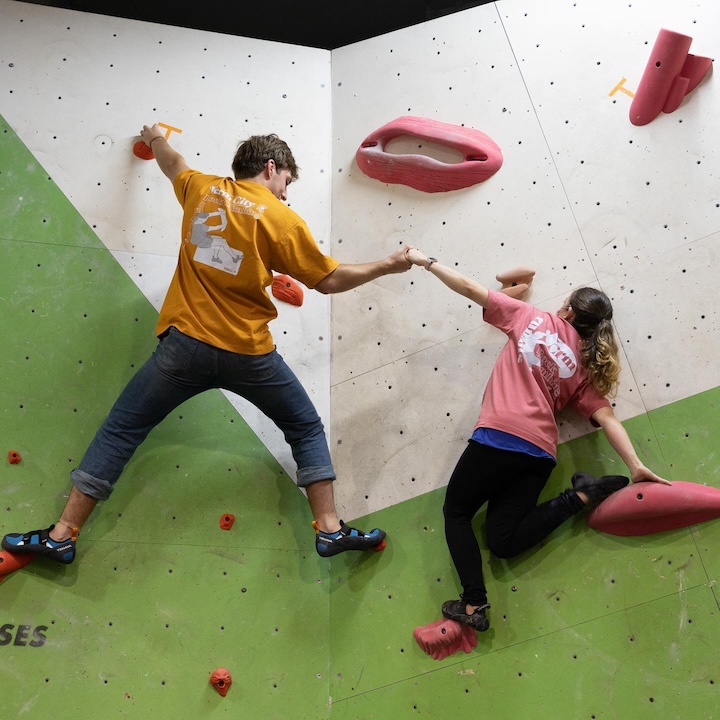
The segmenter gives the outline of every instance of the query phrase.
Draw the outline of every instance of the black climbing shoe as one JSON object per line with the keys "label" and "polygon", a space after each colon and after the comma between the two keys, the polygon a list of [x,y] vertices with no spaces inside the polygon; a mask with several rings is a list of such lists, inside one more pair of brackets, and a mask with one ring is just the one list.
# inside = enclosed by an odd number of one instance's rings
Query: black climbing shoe
{"label": "black climbing shoe", "polygon": [[573,489],[577,492],[583,492],[588,498],[588,506],[593,508],[598,505],[610,495],[628,485],[630,481],[628,477],[619,475],[609,475],[596,478],[586,473],[580,472],[576,472],[572,478],[572,483]]}
{"label": "black climbing shoe", "polygon": [[490,609],[490,605],[486,603],[477,608],[471,615],[466,614],[466,602],[463,600],[449,600],[442,604],[442,615],[446,618],[471,626],[476,630],[482,632],[486,631],[489,627],[489,620],[486,615],[486,610]]}

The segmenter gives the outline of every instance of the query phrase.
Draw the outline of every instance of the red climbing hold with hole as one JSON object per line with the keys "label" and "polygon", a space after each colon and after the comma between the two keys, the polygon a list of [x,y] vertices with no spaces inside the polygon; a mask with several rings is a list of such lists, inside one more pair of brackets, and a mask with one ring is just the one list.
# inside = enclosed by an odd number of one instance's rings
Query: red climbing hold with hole
{"label": "red climbing hold with hole", "polygon": [[274,277],[272,285],[272,294],[278,299],[296,306],[300,306],[303,304],[304,294],[300,285],[289,276],[284,274],[279,274]]}
{"label": "red climbing hold with hole", "polygon": [[37,555],[31,554],[20,554],[14,553],[4,550],[0,550],[0,581],[7,575],[25,566],[34,560]]}
{"label": "red climbing hold with hole", "polygon": [[226,530],[230,530],[234,523],[235,519],[234,514],[225,514],[221,516],[220,525],[221,529]]}
{"label": "red climbing hold with hole", "polygon": [[425,626],[416,627],[413,632],[413,636],[422,650],[437,660],[441,660],[448,656],[453,654],[462,649],[465,653],[469,653],[478,643],[476,631],[471,627],[450,619],[442,619]]}
{"label": "red climbing hold with hole", "polygon": [[612,494],[588,514],[587,521],[588,526],[606,533],[623,536],[636,536],[680,528],[720,517],[720,488],[676,480],[670,485],[647,481],[631,484]]}
{"label": "red climbing hold with hole", "polygon": [[8,454],[8,460],[10,464],[17,464],[22,460],[21,456],[19,452],[14,450],[10,450]]}
{"label": "red climbing hold with hole", "polygon": [[218,668],[210,675],[210,682],[221,696],[225,697],[232,683],[232,678],[230,672],[225,668]]}
{"label": "red climbing hold with hole", "polygon": [[697,87],[712,67],[712,58],[697,56],[688,53],[693,38],[686,35],[665,29],[660,29],[641,80],[632,102],[629,113],[631,124],[638,126],[648,124],[662,112],[671,113],[677,109],[685,97]]}

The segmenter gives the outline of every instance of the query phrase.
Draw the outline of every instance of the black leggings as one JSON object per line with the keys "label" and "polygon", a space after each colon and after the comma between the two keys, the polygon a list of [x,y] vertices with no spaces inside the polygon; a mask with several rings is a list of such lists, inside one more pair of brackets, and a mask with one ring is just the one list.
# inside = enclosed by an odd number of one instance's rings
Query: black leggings
{"label": "black leggings", "polygon": [[537,505],[537,500],[555,465],[551,459],[533,457],[523,453],[501,450],[470,441],[458,462],[448,484],[444,507],[446,541],[463,589],[461,597],[466,603],[480,605],[487,602],[480,549],[472,527],[472,519],[484,504],[488,502],[485,531],[488,547],[493,554],[502,558],[513,557],[538,543],[565,521],[585,506],[574,491],[568,490],[547,502]]}

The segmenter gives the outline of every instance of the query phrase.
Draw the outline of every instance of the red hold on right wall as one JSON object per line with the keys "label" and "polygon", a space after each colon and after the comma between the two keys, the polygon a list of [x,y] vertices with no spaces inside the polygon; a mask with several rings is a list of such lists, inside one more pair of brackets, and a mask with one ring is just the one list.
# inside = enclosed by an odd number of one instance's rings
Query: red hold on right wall
{"label": "red hold on right wall", "polygon": [[640,126],[647,124],[656,118],[661,112],[670,113],[677,109],[686,95],[696,88],[711,68],[713,62],[710,58],[693,55],[688,53],[692,41],[691,37],[662,28],[659,33],[629,111],[630,120],[633,125]]}

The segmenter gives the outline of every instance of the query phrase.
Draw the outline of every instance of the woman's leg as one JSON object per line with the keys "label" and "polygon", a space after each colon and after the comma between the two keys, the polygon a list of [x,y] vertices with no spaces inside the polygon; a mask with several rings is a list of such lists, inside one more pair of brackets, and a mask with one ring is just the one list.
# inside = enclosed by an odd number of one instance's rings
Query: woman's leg
{"label": "woman's leg", "polygon": [[515,453],[508,453],[515,456],[508,465],[505,479],[500,490],[489,502],[486,521],[486,532],[488,547],[495,556],[505,558],[512,557],[536,545],[564,522],[583,508],[584,504],[574,491],[567,490],[547,502],[537,505],[538,499],[554,466],[551,460]]}
{"label": "woman's leg", "polygon": [[479,606],[487,603],[487,597],[483,573],[481,552],[472,525],[472,519],[493,493],[495,480],[492,457],[498,451],[470,440],[452,474],[447,487],[443,512],[445,519],[445,535],[449,551],[463,588],[462,598],[467,604]]}

